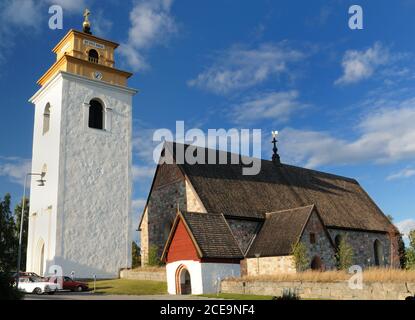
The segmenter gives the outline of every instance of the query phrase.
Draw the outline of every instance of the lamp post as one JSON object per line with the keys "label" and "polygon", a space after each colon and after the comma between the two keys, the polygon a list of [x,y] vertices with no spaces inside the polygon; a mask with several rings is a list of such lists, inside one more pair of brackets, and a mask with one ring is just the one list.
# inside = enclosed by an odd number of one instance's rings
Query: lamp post
{"label": "lamp post", "polygon": [[44,186],[44,184],[45,180],[43,180],[45,173],[43,172],[41,173],[27,173],[25,177],[23,195],[20,226],[19,241],[18,253],[17,266],[16,287],[17,289],[19,283],[20,273],[21,257],[22,241],[23,229],[24,217],[26,194],[26,189],[27,181],[28,177],[35,176],[39,176],[42,178],[36,182],[40,183],[37,185],[40,186]]}

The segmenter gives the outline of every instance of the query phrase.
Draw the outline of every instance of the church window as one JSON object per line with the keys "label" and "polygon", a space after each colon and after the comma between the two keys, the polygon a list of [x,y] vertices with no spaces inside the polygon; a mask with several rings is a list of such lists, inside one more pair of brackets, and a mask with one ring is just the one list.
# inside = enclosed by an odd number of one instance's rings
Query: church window
{"label": "church window", "polygon": [[338,250],[340,246],[341,240],[342,242],[342,237],[341,235],[337,235],[335,238],[335,244],[336,250]]}
{"label": "church window", "polygon": [[45,134],[49,131],[50,125],[50,105],[48,102],[47,105],[45,107],[43,115],[43,134]]}
{"label": "church window", "polygon": [[88,59],[90,62],[97,63],[99,62],[99,56],[97,51],[93,49],[90,49],[88,55]]}
{"label": "church window", "polygon": [[380,241],[376,239],[374,243],[374,250],[375,264],[376,266],[380,266],[383,265],[384,260],[383,247]]}
{"label": "church window", "polygon": [[88,126],[91,128],[104,130],[104,108],[102,104],[102,103],[97,100],[94,99],[90,101],[89,113],[89,117]]}
{"label": "church window", "polygon": [[311,244],[315,244],[316,242],[316,237],[315,233],[310,233],[310,242]]}

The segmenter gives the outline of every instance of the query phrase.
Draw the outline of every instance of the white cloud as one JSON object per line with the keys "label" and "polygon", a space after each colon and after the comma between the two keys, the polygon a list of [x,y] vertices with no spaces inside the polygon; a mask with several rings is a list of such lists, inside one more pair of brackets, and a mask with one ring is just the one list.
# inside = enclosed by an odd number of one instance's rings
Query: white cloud
{"label": "white cloud", "polygon": [[35,0],[4,0],[0,2],[0,40],[0,63],[5,62],[7,57],[13,49],[16,41],[19,38],[18,35],[23,33],[28,34],[39,33],[42,27],[46,26],[49,18],[48,13],[48,6],[55,5],[53,4],[61,5],[64,10],[64,15],[78,13],[82,12],[86,6],[86,4],[92,2],[92,0]]}
{"label": "white cloud", "polygon": [[353,50],[349,50],[344,54],[342,62],[343,74],[340,78],[335,81],[335,84],[340,85],[352,84],[371,77],[379,66],[387,64],[390,60],[390,54],[388,49],[384,47],[377,41],[373,46],[363,51]]}
{"label": "white cloud", "polygon": [[156,166],[141,166],[133,165],[132,170],[133,178],[134,180],[145,179],[149,179],[153,178],[155,171]]}
{"label": "white cloud", "polygon": [[387,179],[388,181],[393,180],[407,178],[414,176],[415,176],[415,169],[407,168],[404,169],[398,172],[392,174],[387,177]]}
{"label": "white cloud", "polygon": [[[328,132],[308,131],[287,128],[281,131],[281,145],[282,153],[288,159],[295,162],[304,164],[308,167],[316,167],[329,164],[347,164],[371,161],[377,163],[393,162],[398,160],[415,158],[415,106],[415,99],[410,99],[400,103],[399,107],[392,109],[381,109],[374,111],[361,120],[358,126],[358,136],[353,140],[340,139],[332,136]],[[349,132],[350,136],[354,132]]]}
{"label": "white cloud", "polygon": [[272,76],[276,76],[285,74],[292,78],[293,74],[288,67],[290,63],[301,60],[305,58],[305,54],[298,50],[293,49],[288,46],[286,42],[281,42],[276,44],[268,43],[263,44],[254,49],[245,48],[240,46],[234,46],[224,52],[219,54],[219,58],[208,69],[201,73],[194,79],[188,81],[189,86],[202,88],[218,94],[225,94],[232,91],[245,88],[250,87],[263,82]]}
{"label": "white cloud", "polygon": [[5,1],[1,6],[2,29],[9,28],[14,29],[19,28],[23,28],[27,27],[36,28],[40,25],[41,20],[40,15],[40,9],[41,5],[38,1],[30,0],[12,0],[10,1]]}
{"label": "white cloud", "polygon": [[46,4],[51,5],[60,5],[63,9],[65,15],[65,11],[67,11],[71,13],[76,12],[82,12],[87,6],[87,4],[85,0],[43,0]]}
{"label": "white cloud", "polygon": [[403,240],[407,242],[409,240],[408,237],[410,231],[415,230],[415,220],[413,219],[407,219],[396,223],[396,225],[399,230],[403,235]]}
{"label": "white cloud", "polygon": [[153,158],[153,154],[154,150],[160,142],[153,142],[153,134],[156,129],[152,129],[139,125],[139,127],[134,130],[133,137],[132,146],[133,144],[133,150],[136,157],[143,162],[149,164],[154,162]]}
{"label": "white cloud", "polygon": [[132,206],[133,212],[138,212],[142,213],[139,211],[143,210],[144,207],[146,203],[146,199],[134,199],[132,202]]}
{"label": "white cloud", "polygon": [[16,157],[0,157],[0,175],[8,178],[11,182],[19,184],[24,185],[25,176],[31,169],[31,159],[24,159]]}
{"label": "white cloud", "polygon": [[103,10],[98,10],[97,12],[93,12],[91,18],[90,17],[91,23],[92,31],[94,35],[96,35],[100,37],[105,37],[111,29],[113,25],[113,22],[104,17],[104,13]]}
{"label": "white cloud", "polygon": [[279,122],[284,122],[288,120],[292,114],[294,112],[307,106],[297,100],[299,95],[298,91],[293,90],[291,91],[261,93],[247,98],[239,104],[233,107],[229,115],[232,121],[239,123],[250,123],[262,120],[274,121]]}
{"label": "white cloud", "polygon": [[134,6],[130,14],[130,25],[128,41],[120,47],[120,54],[124,56],[131,67],[136,71],[142,70],[148,68],[148,64],[145,60],[144,56],[144,52],[155,45],[160,44],[164,44],[172,34],[177,33],[177,25],[170,11],[172,6],[173,0],[141,0],[135,2]]}

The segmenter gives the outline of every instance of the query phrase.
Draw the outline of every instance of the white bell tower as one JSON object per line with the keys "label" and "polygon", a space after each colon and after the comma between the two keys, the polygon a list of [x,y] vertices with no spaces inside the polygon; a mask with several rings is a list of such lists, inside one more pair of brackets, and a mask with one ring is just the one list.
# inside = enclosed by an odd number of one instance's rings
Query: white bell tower
{"label": "white bell tower", "polygon": [[49,268],[54,265],[61,266],[66,276],[73,272],[77,278],[91,278],[94,274],[99,278],[117,277],[120,269],[131,267],[131,200],[132,178],[131,170],[132,154],[132,99],[137,91],[127,87],[127,79],[133,74],[114,68],[114,50],[118,47],[117,43],[92,36],[87,13],[83,33],[71,29],[52,51],[58,56],[56,61],[37,83],[42,87],[30,100],[35,106],[32,172],[44,172],[44,186],[38,186],[38,177],[33,177],[31,184],[27,262],[26,270],[35,272],[41,275],[49,273]]}

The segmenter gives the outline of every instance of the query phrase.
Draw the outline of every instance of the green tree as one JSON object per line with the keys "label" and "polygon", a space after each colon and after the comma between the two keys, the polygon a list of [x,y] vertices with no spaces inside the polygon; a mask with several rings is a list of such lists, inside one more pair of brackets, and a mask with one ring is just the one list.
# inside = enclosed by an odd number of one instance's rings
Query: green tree
{"label": "green tree", "polygon": [[400,233],[398,236],[397,242],[398,240],[398,252],[400,263],[400,268],[405,269],[406,267],[406,251],[405,244],[402,238],[402,236]]}
{"label": "green tree", "polygon": [[161,264],[158,247],[156,245],[152,245],[151,247],[150,245],[148,256],[148,265],[151,266],[160,266]]}
{"label": "green tree", "polygon": [[17,300],[22,298],[23,294],[19,291],[14,288],[11,283],[10,278],[7,273],[0,273],[0,300]]}
{"label": "green tree", "polygon": [[299,241],[292,247],[292,253],[294,260],[295,266],[297,271],[301,272],[304,271],[309,268],[310,263],[310,259],[308,257],[307,253],[307,249],[304,243]]}
{"label": "green tree", "polygon": [[6,194],[3,199],[0,203],[0,272],[3,271],[3,272],[12,270],[16,268],[17,260],[17,247],[16,228],[14,218],[10,209],[11,199],[10,194]]}
{"label": "green tree", "polygon": [[[23,225],[22,239],[21,260],[21,270],[25,270],[26,264],[27,247],[28,239],[28,230],[29,210],[29,206],[30,206],[28,197],[25,200],[25,205]],[[15,233],[16,231],[17,247],[18,245],[19,237],[20,233],[21,217],[23,198],[20,203],[15,206],[14,212],[16,224],[15,226],[16,228]]]}
{"label": "green tree", "polygon": [[409,234],[409,246],[407,250],[406,251],[406,268],[411,270],[415,270],[415,230],[411,230]]}
{"label": "green tree", "polygon": [[342,238],[337,249],[336,255],[337,267],[340,270],[345,270],[349,269],[349,267],[353,265],[353,257],[354,253],[353,252],[353,248],[347,243],[346,238]]}
{"label": "green tree", "polygon": [[141,259],[140,248],[134,240],[132,243],[132,268],[137,268],[139,267],[141,263]]}

